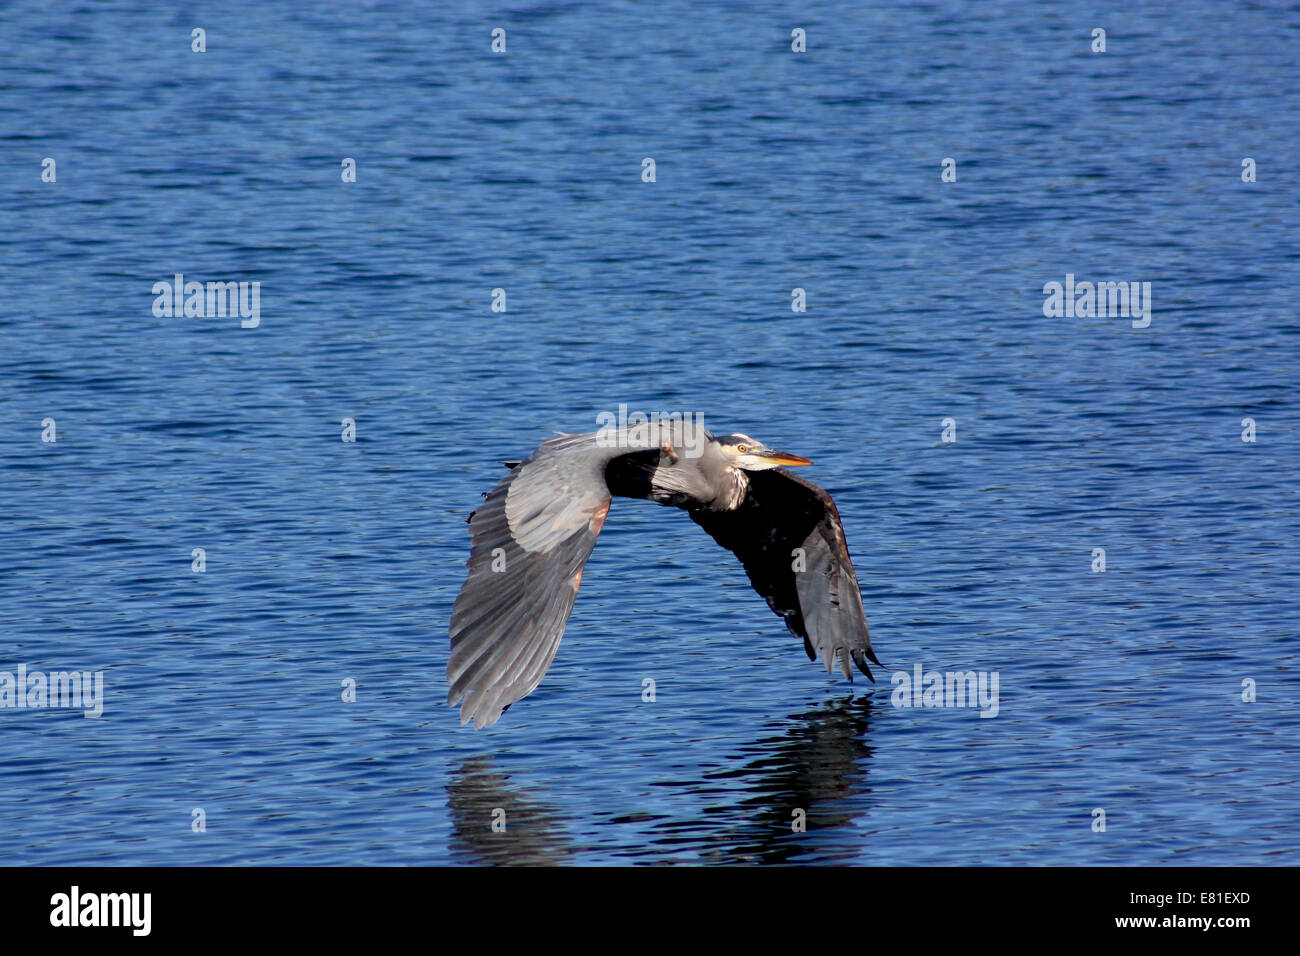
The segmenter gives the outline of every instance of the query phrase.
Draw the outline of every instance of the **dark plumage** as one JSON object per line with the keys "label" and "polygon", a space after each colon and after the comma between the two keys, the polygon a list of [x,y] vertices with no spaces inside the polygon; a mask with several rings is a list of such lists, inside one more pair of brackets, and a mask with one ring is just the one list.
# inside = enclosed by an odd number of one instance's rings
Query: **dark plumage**
{"label": "dark plumage", "polygon": [[802,641],[811,659],[821,652],[828,673],[836,662],[851,681],[850,660],[871,679],[867,660],[879,664],[872,650],[860,594],[835,503],[825,491],[779,466],[810,464],[806,459],[775,451],[744,435],[716,437],[697,424],[671,422],[548,440],[523,462],[504,462],[510,470],[469,518],[472,540],[467,579],[455,603],[450,628],[452,651],[448,664],[449,704],[461,703],[461,720],[482,728],[495,722],[506,708],[535,689],[556,653],[590,553],[609,510],[611,496],[642,498],[685,509],[716,541],[739,557],[754,588]]}

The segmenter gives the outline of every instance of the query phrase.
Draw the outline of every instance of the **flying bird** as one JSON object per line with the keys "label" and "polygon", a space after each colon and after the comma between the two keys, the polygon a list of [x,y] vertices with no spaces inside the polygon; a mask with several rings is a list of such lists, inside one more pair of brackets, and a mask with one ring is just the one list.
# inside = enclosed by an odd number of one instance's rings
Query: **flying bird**
{"label": "flying bird", "polygon": [[860,592],[836,506],[828,492],[785,469],[812,464],[807,458],[774,450],[744,434],[716,436],[687,417],[549,439],[524,460],[503,462],[509,470],[469,517],[471,547],[466,580],[454,604],[450,625],[451,653],[447,667],[448,705],[461,704],[461,722],[490,727],[510,705],[534,691],[553,660],[575,600],[585,565],[608,514],[612,496],[646,499],[683,510],[721,545],[738,556],[754,588],[802,641],[810,660],[822,654],[828,674],[836,661],[851,682],[850,660],[874,682],[867,660],[880,665],[871,646]]}

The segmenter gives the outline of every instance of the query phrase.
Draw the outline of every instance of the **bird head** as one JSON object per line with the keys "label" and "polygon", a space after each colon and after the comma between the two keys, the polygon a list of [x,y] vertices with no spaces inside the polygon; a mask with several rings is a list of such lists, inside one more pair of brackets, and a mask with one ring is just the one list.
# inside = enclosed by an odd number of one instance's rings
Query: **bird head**
{"label": "bird head", "polygon": [[782,466],[801,466],[813,464],[810,460],[796,455],[774,450],[744,434],[734,434],[716,438],[717,445],[734,467],[749,471],[760,471]]}

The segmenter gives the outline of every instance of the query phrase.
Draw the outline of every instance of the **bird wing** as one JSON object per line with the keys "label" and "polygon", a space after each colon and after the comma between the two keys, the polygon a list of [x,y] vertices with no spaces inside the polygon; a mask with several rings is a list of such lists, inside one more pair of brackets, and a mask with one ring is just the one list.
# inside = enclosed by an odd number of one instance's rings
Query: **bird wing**
{"label": "bird wing", "polygon": [[461,723],[473,720],[476,728],[492,725],[509,705],[533,692],[553,660],[575,600],[584,567],[610,508],[611,493],[605,477],[606,464],[624,455],[649,453],[657,458],[659,443],[674,434],[654,427],[636,433],[568,435],[546,441],[524,461],[512,463],[511,471],[485,496],[486,500],[470,517],[471,547],[466,580],[454,604],[450,624],[451,652],[447,667],[449,706],[461,702]]}
{"label": "bird wing", "polygon": [[783,468],[749,473],[750,489],[741,505],[733,511],[688,510],[693,520],[704,528],[720,545],[734,552],[742,563],[755,590],[765,598],[770,608],[784,619],[792,634],[802,637],[810,660],[821,653],[828,673],[837,659],[845,676],[851,680],[850,659],[874,682],[867,660],[880,665],[872,649],[859,588],[836,506],[829,493]]}

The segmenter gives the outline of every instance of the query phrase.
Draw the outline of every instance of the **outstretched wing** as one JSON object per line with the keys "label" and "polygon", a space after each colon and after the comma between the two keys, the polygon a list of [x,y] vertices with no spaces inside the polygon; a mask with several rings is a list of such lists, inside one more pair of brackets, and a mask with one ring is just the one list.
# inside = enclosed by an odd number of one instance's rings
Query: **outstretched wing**
{"label": "outstretched wing", "polygon": [[867,660],[880,665],[872,650],[861,596],[836,506],[829,493],[783,468],[749,473],[750,490],[740,507],[730,512],[691,508],[690,515],[723,547],[734,552],[742,563],[753,586],[796,636],[802,637],[810,660],[821,653],[828,673],[837,660],[846,678],[852,679],[850,659],[874,682]]}
{"label": "outstretched wing", "polygon": [[467,578],[455,602],[450,623],[451,652],[447,668],[449,706],[461,701],[461,723],[473,720],[476,728],[494,724],[506,707],[535,690],[554,657],[574,603],[584,567],[608,512],[611,497],[603,476],[604,465],[617,451],[599,447],[590,436],[568,436],[546,442],[497,484],[469,520],[472,539]]}
{"label": "outstretched wing", "polygon": [[462,724],[473,719],[476,728],[492,725],[509,705],[537,687],[555,655],[578,591],[583,569],[608,513],[611,495],[605,467],[619,458],[634,459],[636,467],[617,468],[616,493],[642,496],[648,490],[638,478],[644,457],[657,461],[662,449],[690,449],[710,435],[701,425],[679,421],[664,424],[650,423],[581,435],[567,435],[547,441],[523,462],[506,462],[511,471],[489,494],[469,522],[472,539],[468,576],[454,604],[450,626],[451,652],[447,668],[450,706],[460,702]]}

